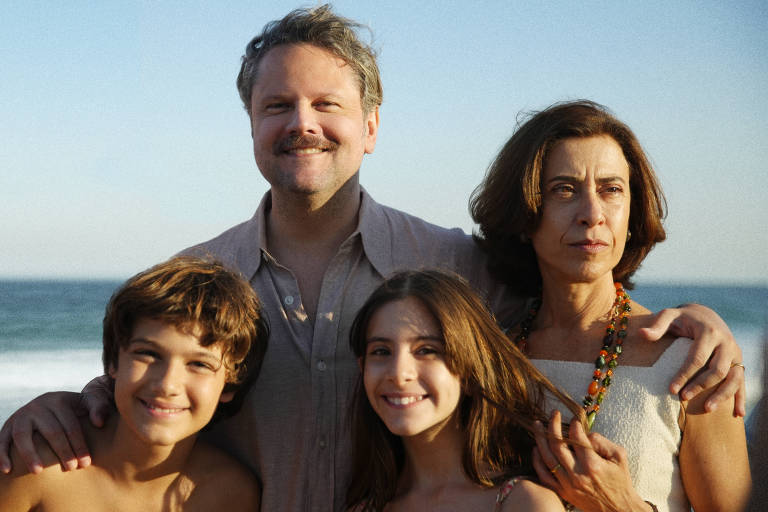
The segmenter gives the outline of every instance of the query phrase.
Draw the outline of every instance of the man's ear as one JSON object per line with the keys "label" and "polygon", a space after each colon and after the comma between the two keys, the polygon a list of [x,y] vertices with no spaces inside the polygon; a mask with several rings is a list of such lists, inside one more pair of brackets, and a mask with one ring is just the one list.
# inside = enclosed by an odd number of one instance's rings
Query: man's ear
{"label": "man's ear", "polygon": [[220,396],[219,402],[223,403],[227,403],[233,400],[235,393],[235,391],[229,391],[227,392],[223,392]]}
{"label": "man's ear", "polygon": [[379,114],[379,107],[377,106],[365,116],[366,129],[365,138],[364,151],[369,154],[373,153],[375,147],[380,119]]}

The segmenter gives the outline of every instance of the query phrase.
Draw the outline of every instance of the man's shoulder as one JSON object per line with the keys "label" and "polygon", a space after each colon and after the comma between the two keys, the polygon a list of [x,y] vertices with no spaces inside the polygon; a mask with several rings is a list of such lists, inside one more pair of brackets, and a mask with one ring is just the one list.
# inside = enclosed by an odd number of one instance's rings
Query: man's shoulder
{"label": "man's shoulder", "polygon": [[420,240],[428,239],[433,241],[468,247],[474,247],[474,243],[471,236],[458,227],[448,228],[432,223],[414,215],[405,212],[385,205],[378,205],[380,211],[382,216],[392,229],[394,233],[400,236],[411,234]]}
{"label": "man's shoulder", "polygon": [[196,503],[190,503],[192,509],[207,510],[218,508],[225,510],[258,510],[260,495],[260,485],[258,479],[248,468],[233,457],[216,447],[204,441],[197,439],[184,472],[185,483],[193,487],[193,491],[190,497]]}
{"label": "man's shoulder", "polygon": [[206,241],[198,243],[179,252],[179,254],[201,256],[214,256],[220,259],[224,258],[227,254],[235,252],[238,247],[247,241],[253,240],[253,236],[258,234],[258,226],[256,220],[252,218],[236,225],[228,229],[216,236]]}

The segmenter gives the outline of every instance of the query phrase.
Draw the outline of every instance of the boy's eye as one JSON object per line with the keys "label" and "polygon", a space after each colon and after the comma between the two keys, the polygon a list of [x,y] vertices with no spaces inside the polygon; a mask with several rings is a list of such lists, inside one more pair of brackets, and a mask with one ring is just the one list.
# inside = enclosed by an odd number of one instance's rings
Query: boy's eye
{"label": "boy's eye", "polygon": [[210,363],[202,361],[193,361],[188,364],[196,371],[211,372],[215,373],[219,369]]}
{"label": "boy's eye", "polygon": [[134,358],[139,360],[144,361],[150,362],[154,360],[159,358],[159,355],[155,351],[147,349],[137,349],[132,352]]}

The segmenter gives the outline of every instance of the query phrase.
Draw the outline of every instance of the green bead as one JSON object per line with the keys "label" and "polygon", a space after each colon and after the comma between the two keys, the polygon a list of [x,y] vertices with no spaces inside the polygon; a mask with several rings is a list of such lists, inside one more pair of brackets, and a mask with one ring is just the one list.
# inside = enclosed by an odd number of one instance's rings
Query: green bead
{"label": "green bead", "polygon": [[611,382],[611,377],[607,375],[606,376],[603,380],[603,386],[607,387],[606,388],[610,386]]}
{"label": "green bead", "polygon": [[625,338],[627,336],[627,332],[624,330],[620,330],[617,335],[620,338]]}
{"label": "green bead", "polygon": [[596,359],[595,364],[596,368],[601,369],[605,366],[605,357],[601,355]]}
{"label": "green bead", "polygon": [[605,394],[603,393],[599,393],[596,399],[597,404],[602,404]]}
{"label": "green bead", "polygon": [[623,349],[621,345],[616,345],[618,346],[614,347],[614,352],[617,354],[621,354]]}
{"label": "green bead", "polygon": [[614,359],[612,359],[608,364],[609,368],[613,369],[616,368],[617,364],[617,361]]}
{"label": "green bead", "polygon": [[584,406],[588,407],[588,406],[592,405],[593,401],[593,399],[589,396],[585,396],[585,397],[582,402]]}
{"label": "green bead", "polygon": [[593,425],[596,415],[596,411],[591,411],[593,412],[588,413],[587,417],[587,421],[589,429],[591,429]]}

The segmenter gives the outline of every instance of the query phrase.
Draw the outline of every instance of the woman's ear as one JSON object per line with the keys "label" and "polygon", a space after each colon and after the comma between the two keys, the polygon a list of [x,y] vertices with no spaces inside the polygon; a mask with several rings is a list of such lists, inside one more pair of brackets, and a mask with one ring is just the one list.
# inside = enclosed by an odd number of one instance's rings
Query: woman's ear
{"label": "woman's ear", "polygon": [[358,366],[361,372],[364,370],[364,358],[362,357],[358,357],[357,360]]}

